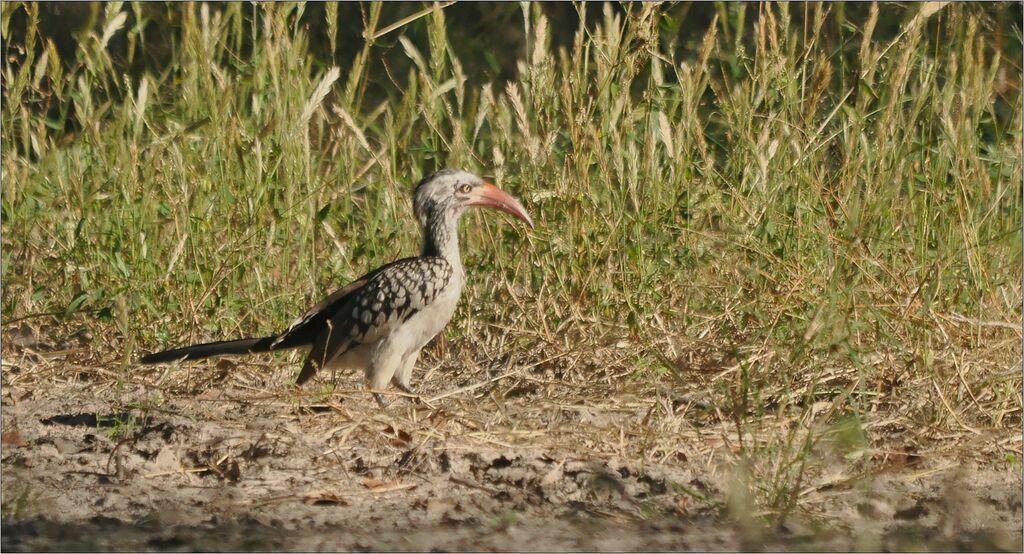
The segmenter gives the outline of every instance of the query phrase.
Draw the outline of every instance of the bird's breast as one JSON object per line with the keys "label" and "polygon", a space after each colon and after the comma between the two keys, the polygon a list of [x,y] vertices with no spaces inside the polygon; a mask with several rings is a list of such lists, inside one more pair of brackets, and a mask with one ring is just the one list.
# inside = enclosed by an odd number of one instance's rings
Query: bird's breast
{"label": "bird's breast", "polygon": [[403,327],[402,332],[405,336],[409,353],[417,351],[437,335],[450,322],[458,303],[461,293],[463,283],[461,279],[452,279],[427,307],[413,315]]}

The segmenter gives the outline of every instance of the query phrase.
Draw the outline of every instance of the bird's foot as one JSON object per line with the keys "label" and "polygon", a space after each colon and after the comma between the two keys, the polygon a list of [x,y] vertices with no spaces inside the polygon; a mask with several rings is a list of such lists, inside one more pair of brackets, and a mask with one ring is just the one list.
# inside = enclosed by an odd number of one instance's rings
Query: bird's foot
{"label": "bird's foot", "polygon": [[416,392],[411,386],[399,383],[395,383],[395,387],[406,394],[410,395],[409,399],[421,404],[430,409],[435,409],[435,406],[429,402],[421,395]]}
{"label": "bird's foot", "polygon": [[374,392],[374,399],[377,400],[377,406],[381,407],[381,411],[382,410],[390,406],[394,401],[394,396],[387,394],[383,394],[379,392]]}
{"label": "bird's foot", "polygon": [[373,393],[374,398],[378,404],[381,409],[387,408],[393,401],[393,399],[385,399],[384,395],[380,393]]}

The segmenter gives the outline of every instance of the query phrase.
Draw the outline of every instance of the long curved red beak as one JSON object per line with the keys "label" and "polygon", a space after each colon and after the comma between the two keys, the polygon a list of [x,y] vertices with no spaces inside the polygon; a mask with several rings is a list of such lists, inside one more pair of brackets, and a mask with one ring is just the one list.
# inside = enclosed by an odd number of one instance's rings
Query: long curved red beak
{"label": "long curved red beak", "polygon": [[510,195],[491,183],[486,182],[481,186],[476,189],[473,199],[468,202],[468,205],[488,207],[504,211],[512,215],[525,222],[532,230],[534,227],[532,220],[520,202]]}

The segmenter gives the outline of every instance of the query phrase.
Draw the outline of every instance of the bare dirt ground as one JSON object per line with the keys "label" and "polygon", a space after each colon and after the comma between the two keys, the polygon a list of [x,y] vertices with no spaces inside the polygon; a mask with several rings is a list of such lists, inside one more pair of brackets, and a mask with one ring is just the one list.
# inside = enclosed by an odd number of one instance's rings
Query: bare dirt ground
{"label": "bare dirt ground", "polygon": [[[937,454],[911,457],[870,472],[809,475],[798,506],[780,524],[751,508],[749,487],[737,471],[726,434],[681,409],[657,415],[666,400],[643,386],[600,395],[580,381],[570,387],[529,368],[459,372],[455,366],[434,368],[422,391],[432,407],[401,398],[382,412],[358,386],[357,376],[340,376],[333,395],[298,397],[286,387],[292,366],[223,362],[184,368],[147,368],[120,382],[111,371],[43,361],[9,349],[5,351],[3,396],[3,550],[164,550],[545,551],[786,550],[1022,550],[1021,474],[1019,466],[978,463]],[[29,371],[31,363],[43,364],[48,371]],[[655,429],[656,442],[643,429]]]}

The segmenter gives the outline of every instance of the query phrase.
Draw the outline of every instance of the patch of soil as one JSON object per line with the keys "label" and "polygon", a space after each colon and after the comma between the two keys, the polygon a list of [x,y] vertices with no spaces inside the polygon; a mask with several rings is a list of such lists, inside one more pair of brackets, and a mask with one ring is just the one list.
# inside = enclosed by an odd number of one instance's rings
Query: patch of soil
{"label": "patch of soil", "polygon": [[3,398],[3,550],[268,550],[439,551],[494,550],[599,551],[861,549],[1021,550],[1021,476],[1019,470],[961,467],[937,460],[814,493],[812,501],[772,528],[744,509],[733,473],[691,451],[658,462],[609,454],[613,445],[550,439],[573,434],[574,425],[612,426],[617,419],[642,419],[643,411],[599,414],[585,408],[559,409],[555,416],[510,416],[535,405],[530,398],[508,397],[501,403],[438,401],[432,409],[403,399],[382,412],[364,394],[313,401],[224,382],[197,395],[176,394],[131,384],[121,391],[83,382],[28,389],[5,388]]}

